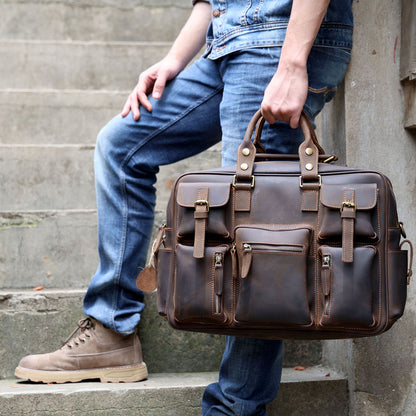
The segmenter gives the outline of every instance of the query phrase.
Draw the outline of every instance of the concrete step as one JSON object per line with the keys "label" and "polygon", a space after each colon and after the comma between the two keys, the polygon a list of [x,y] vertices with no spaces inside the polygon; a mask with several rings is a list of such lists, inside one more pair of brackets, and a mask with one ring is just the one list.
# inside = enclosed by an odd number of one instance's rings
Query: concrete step
{"label": "concrete step", "polygon": [[103,0],[80,0],[74,1],[60,0],[48,1],[42,0],[20,1],[0,0],[0,14],[2,21],[0,28],[0,39],[11,39],[74,40],[167,41],[174,39],[191,11],[191,0]]}
{"label": "concrete step", "polygon": [[98,132],[110,119],[120,112],[130,91],[52,90],[0,90],[0,124],[2,128],[0,132],[0,144],[77,144],[90,145],[95,143]]}
{"label": "concrete step", "polygon": [[[65,210],[63,211],[12,212],[0,212],[0,245],[2,249],[0,253],[0,287],[11,289],[29,289],[40,286],[51,289],[73,289],[86,288],[98,265],[97,244],[97,217],[96,210]],[[151,241],[155,238],[159,225],[166,221],[166,212],[160,210],[155,212],[154,235]]]}
{"label": "concrete step", "polygon": [[[0,363],[0,379],[12,377],[19,361],[24,355],[51,352],[58,348],[76,326],[77,321],[82,318],[82,301],[84,290],[44,290],[35,291],[20,291],[4,290],[0,291]],[[145,298],[146,305],[139,327],[139,336],[142,344],[144,359],[150,372],[180,372],[213,371],[218,370],[224,347],[224,337],[215,335],[172,330],[164,318],[158,315],[156,305],[156,294],[148,294]],[[286,341],[285,346],[285,367],[318,365],[321,361],[322,346],[320,341]]]}
{"label": "concrete step", "polygon": [[[53,415],[64,415],[79,416],[83,415],[116,416],[196,416],[201,414],[200,403],[203,391],[207,385],[217,380],[217,373],[190,373],[186,374],[150,374],[148,380],[138,383],[107,384],[90,382],[74,384],[49,385],[29,384],[8,380],[0,381],[0,403],[1,415],[21,415],[30,414],[34,416]],[[333,416],[348,416],[348,387],[346,378],[327,368],[317,367],[301,371],[284,369],[280,391],[277,398],[268,407],[268,416]]]}
{"label": "concrete step", "polygon": [[0,89],[47,89],[128,90],[133,88],[140,72],[159,60],[164,56],[170,47],[171,42],[142,42],[60,41],[17,40],[13,41],[1,40],[0,45]]}
{"label": "concrete step", "polygon": [[0,287],[11,289],[29,289],[39,286],[47,288],[86,288],[98,265],[97,244],[97,216],[95,210],[69,210],[67,211],[18,212],[0,212],[0,219],[0,283]]}
{"label": "concrete step", "polygon": [[[95,196],[93,161],[94,145],[0,145],[0,194],[8,196],[0,199],[0,211],[27,211],[77,209],[95,209],[96,205]],[[206,169],[221,165],[220,147],[217,145],[205,152],[196,156],[162,168],[158,175],[158,195],[159,205],[165,209],[169,194],[169,186],[181,173],[192,170]]]}

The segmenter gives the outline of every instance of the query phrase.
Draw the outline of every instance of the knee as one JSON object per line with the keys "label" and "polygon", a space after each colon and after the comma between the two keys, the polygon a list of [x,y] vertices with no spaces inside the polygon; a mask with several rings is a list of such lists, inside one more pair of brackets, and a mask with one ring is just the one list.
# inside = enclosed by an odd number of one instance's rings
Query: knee
{"label": "knee", "polygon": [[123,124],[124,119],[118,116],[108,122],[99,132],[97,138],[95,152],[95,159],[99,161],[106,162],[114,161],[115,162],[121,163],[128,153],[125,127]]}

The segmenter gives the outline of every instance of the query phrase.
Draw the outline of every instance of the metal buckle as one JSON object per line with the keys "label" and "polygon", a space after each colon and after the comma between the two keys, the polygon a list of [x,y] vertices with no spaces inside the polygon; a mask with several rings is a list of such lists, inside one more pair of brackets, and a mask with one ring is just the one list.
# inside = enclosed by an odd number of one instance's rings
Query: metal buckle
{"label": "metal buckle", "polygon": [[194,206],[195,210],[197,206],[206,206],[207,210],[208,213],[209,211],[209,202],[206,200],[196,200],[194,204]]}
{"label": "metal buckle", "polygon": [[401,235],[404,237],[402,238],[407,238],[407,237],[404,227],[403,222],[399,222],[400,229],[401,231]]}
{"label": "metal buckle", "polygon": [[[303,188],[303,181],[302,176],[299,176],[299,187],[302,188]],[[318,175],[318,182],[319,188],[321,187],[322,183],[322,179],[321,175]]]}
{"label": "metal buckle", "polygon": [[354,208],[354,213],[356,210],[356,204],[354,202],[348,201],[343,201],[341,206],[340,209],[341,214],[342,214],[344,207],[350,208]]}
{"label": "metal buckle", "polygon": [[[251,182],[251,188],[254,188],[255,182],[255,178],[253,174]],[[232,186],[235,188],[236,182],[236,175],[233,176]]]}
{"label": "metal buckle", "polygon": [[334,155],[329,156],[327,159],[326,159],[321,162],[323,163],[329,163],[335,160],[336,156]]}

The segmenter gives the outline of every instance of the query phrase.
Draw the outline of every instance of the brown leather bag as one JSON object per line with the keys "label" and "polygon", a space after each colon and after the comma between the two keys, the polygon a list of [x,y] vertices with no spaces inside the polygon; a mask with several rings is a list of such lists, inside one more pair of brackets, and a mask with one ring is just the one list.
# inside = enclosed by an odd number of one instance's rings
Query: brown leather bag
{"label": "brown leather bag", "polygon": [[[237,166],[182,174],[174,185],[167,211],[167,224],[161,228],[153,249],[157,273],[158,309],[173,328],[192,331],[276,339],[329,339],[371,336],[383,333],[403,314],[411,265],[403,245],[407,242],[412,256],[412,247],[408,240],[400,241],[405,235],[402,224],[398,222],[395,199],[390,181],[378,172],[328,164],[337,157],[325,155],[307,118],[302,115],[301,126],[306,139],[299,148],[299,156],[266,155],[260,141],[264,121],[259,110],[250,123],[237,155]],[[257,124],[254,141],[250,139]],[[142,274],[152,275],[147,268]]]}

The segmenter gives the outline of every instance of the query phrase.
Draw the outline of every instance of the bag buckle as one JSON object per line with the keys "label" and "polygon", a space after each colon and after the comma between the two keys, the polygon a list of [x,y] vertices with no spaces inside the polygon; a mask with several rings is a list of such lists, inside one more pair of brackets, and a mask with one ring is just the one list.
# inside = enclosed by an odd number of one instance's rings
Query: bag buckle
{"label": "bag buckle", "polygon": [[[302,188],[303,188],[303,180],[302,176],[299,176],[299,187]],[[321,175],[318,175],[318,182],[319,188],[321,187],[322,183],[322,179]]]}
{"label": "bag buckle", "polygon": [[[255,178],[253,174],[251,181],[251,188],[254,188],[255,184]],[[236,175],[233,176],[232,186],[235,188],[236,182]]]}
{"label": "bag buckle", "polygon": [[206,209],[208,213],[209,211],[209,202],[206,200],[196,200],[194,204],[194,206],[195,210],[197,206],[206,206]]}
{"label": "bag buckle", "polygon": [[348,201],[343,201],[341,206],[340,209],[340,213],[342,214],[344,207],[351,208],[353,208],[355,213],[356,209],[356,204],[354,202]]}

